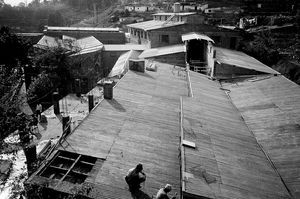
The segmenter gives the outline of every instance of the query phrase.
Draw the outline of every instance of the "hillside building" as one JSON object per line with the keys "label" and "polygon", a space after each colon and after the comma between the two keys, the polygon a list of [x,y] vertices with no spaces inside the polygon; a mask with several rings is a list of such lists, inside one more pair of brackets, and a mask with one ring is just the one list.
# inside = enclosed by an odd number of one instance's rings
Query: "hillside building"
{"label": "hillside building", "polygon": [[205,34],[209,36],[214,39],[216,45],[222,47],[234,49],[236,48],[238,43],[241,38],[239,30],[231,30],[213,26],[204,23],[204,16],[198,14],[194,12],[186,12],[182,13],[178,13],[158,13],[153,15],[153,20],[132,24],[127,25],[130,36],[130,42],[140,44],[146,45],[150,48],[154,48],[182,43],[180,35],[191,32],[197,32]]}
{"label": "hillside building", "polygon": [[64,35],[76,38],[76,39],[80,39],[84,37],[93,36],[104,44],[125,44],[126,39],[125,38],[125,33],[119,30],[121,29],[117,28],[103,28],[83,27],[63,27],[45,26],[44,33],[44,35],[61,38],[63,34]]}
{"label": "hillside building", "polygon": [[126,9],[130,12],[147,12],[154,11],[155,9],[155,7],[151,5],[141,4],[127,4],[129,5],[125,5],[124,9],[126,10]]}

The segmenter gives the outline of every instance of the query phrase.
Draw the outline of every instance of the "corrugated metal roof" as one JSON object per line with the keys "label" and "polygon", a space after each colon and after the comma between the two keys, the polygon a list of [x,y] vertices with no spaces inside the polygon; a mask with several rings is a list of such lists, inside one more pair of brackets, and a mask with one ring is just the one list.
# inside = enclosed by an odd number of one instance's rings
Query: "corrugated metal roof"
{"label": "corrugated metal roof", "polygon": [[148,48],[148,47],[144,45],[132,44],[112,44],[114,45],[105,44],[103,50],[104,51],[129,51],[131,50],[142,51]]}
{"label": "corrugated metal roof", "polygon": [[84,49],[92,48],[96,47],[103,46],[103,44],[93,36],[89,36],[89,37],[82,38],[77,40],[76,43],[79,48]]}
{"label": "corrugated metal roof", "polygon": [[64,27],[50,26],[46,26],[46,30],[57,31],[92,31],[109,32],[118,32],[121,30],[118,28],[104,28],[88,27]]}
{"label": "corrugated metal roof", "polygon": [[16,33],[17,36],[42,36],[45,34],[41,33]]}
{"label": "corrugated metal roof", "polygon": [[141,23],[128,24],[127,26],[131,28],[141,29],[146,31],[158,29],[169,27],[181,25],[185,24],[185,22],[175,22],[171,21],[166,23],[165,21],[161,21],[151,20],[152,21],[139,22]]}
{"label": "corrugated metal roof", "polygon": [[[47,36],[43,36],[38,43],[33,46],[44,49],[46,48],[59,47],[59,46],[72,51],[73,46],[75,49],[80,51],[70,56],[75,56],[77,55],[84,54],[97,51],[102,49],[103,48],[103,44],[93,36],[87,37],[77,40],[71,37],[62,37],[64,38],[63,40],[53,37]],[[72,42],[70,44],[68,40]]]}
{"label": "corrugated metal roof", "polygon": [[169,13],[157,13],[152,15],[155,16],[160,16],[165,15],[163,16],[167,15],[170,16],[176,14],[174,15],[183,16],[187,16],[196,14],[196,12],[191,12],[177,13],[171,12]]}
{"label": "corrugated metal roof", "polygon": [[37,44],[34,45],[35,47],[42,48],[54,47],[63,46],[62,40],[59,39],[54,37],[46,36],[46,35],[42,37]]}
{"label": "corrugated metal roof", "polygon": [[131,50],[131,51],[125,53],[120,56],[116,62],[108,76],[109,77],[113,77],[125,74],[125,73],[129,68],[129,59],[134,58],[132,59],[137,59],[140,54],[140,52],[135,51]]}
{"label": "corrugated metal roof", "polygon": [[148,50],[143,51],[139,57],[140,58],[147,58],[160,56],[165,55],[178,53],[183,52],[185,52],[185,46],[183,45],[171,45],[173,46],[168,46],[156,48],[146,49]]}
{"label": "corrugated metal roof", "polygon": [[[193,98],[183,98],[183,117],[184,139],[195,143],[197,148],[184,147],[185,159],[185,182],[186,192],[194,195],[198,195],[207,198],[223,198],[227,199],[232,198],[246,199],[253,198],[278,198],[290,198],[286,189],[257,142],[255,137],[241,118],[239,111],[233,105],[223,89],[221,91],[219,82],[209,80],[206,76],[194,72],[190,72],[191,85],[193,90]],[[244,92],[249,94],[249,90],[245,87]],[[269,115],[270,121],[273,116]],[[239,99],[240,95],[235,96]],[[256,117],[254,113],[251,116]]]}
{"label": "corrugated metal roof", "polygon": [[266,73],[273,74],[280,74],[280,73],[271,68],[252,57],[242,52],[226,49],[224,48],[214,47],[216,50],[216,61],[217,61],[224,64],[233,65],[237,67],[240,67],[252,70],[254,70]]}
{"label": "corrugated metal roof", "polygon": [[210,41],[210,42],[214,43],[214,42],[211,38],[206,35],[205,35],[198,33],[193,32],[191,33],[183,34],[182,37],[182,41],[193,40],[193,39],[202,40]]}
{"label": "corrugated metal roof", "polygon": [[247,79],[243,81],[234,81],[230,83],[223,82],[222,84],[225,89],[228,89],[228,93],[233,103],[241,113],[249,129],[253,132],[257,139],[271,159],[280,175],[295,199],[300,197],[300,102],[300,86],[293,82],[287,79],[283,76],[279,75],[280,76],[274,76],[256,77],[251,79]]}

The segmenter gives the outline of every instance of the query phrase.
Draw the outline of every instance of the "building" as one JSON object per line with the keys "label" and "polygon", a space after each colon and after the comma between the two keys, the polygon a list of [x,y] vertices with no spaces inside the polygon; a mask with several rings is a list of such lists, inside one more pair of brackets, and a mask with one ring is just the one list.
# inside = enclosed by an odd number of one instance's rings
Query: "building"
{"label": "building", "polygon": [[45,35],[53,37],[62,37],[62,35],[73,37],[77,39],[83,38],[84,37],[93,36],[104,44],[124,44],[126,39],[125,38],[125,33],[119,30],[121,29],[117,28],[102,28],[82,27],[61,27],[45,26],[44,32],[44,36]]}
{"label": "building", "polygon": [[268,15],[285,14],[289,14],[295,12],[296,12],[296,10],[299,5],[298,1],[292,0],[287,0],[283,2],[279,0],[247,0],[243,3],[245,4],[245,8],[244,9],[246,13],[256,15]]}
{"label": "building", "polygon": [[113,99],[107,98],[100,102],[80,125],[67,137],[62,139],[45,163],[28,179],[27,185],[45,185],[41,196],[60,198],[69,194],[76,194],[88,198],[133,198],[127,188],[123,175],[138,162],[143,163],[147,178],[145,186],[134,196],[138,198],[150,198],[155,195],[158,189],[168,183],[173,185],[173,193],[178,192],[181,198],[275,198],[297,198],[299,194],[299,174],[297,170],[299,163],[299,130],[297,122],[300,110],[298,103],[300,92],[299,87],[282,76],[266,72],[270,69],[264,65],[266,73],[248,77],[231,77],[225,80],[216,81],[205,75],[172,65],[156,62],[157,71],[142,71],[129,70],[113,89]]}
{"label": "building", "polygon": [[[178,192],[179,198],[188,199],[237,198],[241,199],[256,198],[282,198],[291,199],[300,197],[300,174],[299,170],[300,154],[300,130],[299,126],[300,104],[300,87],[269,67],[240,52],[213,46],[214,42],[209,36],[196,33],[182,35],[183,45],[145,49],[142,53],[132,50],[122,53],[108,77],[123,76],[113,88],[108,81],[104,86],[104,98],[90,113],[75,130],[66,137],[61,138],[56,147],[26,183],[29,199],[38,195],[43,198],[63,198],[71,195],[86,198],[152,198],[161,187],[168,183],[173,185],[172,193]],[[142,162],[147,179],[142,189],[134,193],[129,192],[124,177],[129,169],[135,166],[138,162]],[[165,56],[185,52],[186,67],[171,64],[173,57]],[[192,64],[205,61],[210,70],[201,73],[190,70]]]}
{"label": "building", "polygon": [[99,79],[103,77],[104,73],[102,61],[102,56],[101,52],[104,45],[94,37],[92,36],[87,37],[79,39],[71,38],[73,37],[63,36],[62,39],[57,38],[48,36],[43,36],[38,43],[34,45],[35,49],[45,51],[49,50],[52,48],[61,47],[65,49],[71,53],[68,57],[68,61],[71,66],[70,71],[72,80],[69,85],[70,91],[84,93],[86,93],[94,87]]}
{"label": "building", "polygon": [[173,45],[148,49],[144,50],[138,57],[142,59],[151,60],[177,65],[176,66],[186,67],[188,65],[189,70],[204,74],[214,79],[225,79],[246,76],[254,76],[266,74],[280,75],[277,71],[273,70],[257,60],[242,52],[214,46],[214,41],[209,36],[194,32],[182,35],[182,40],[184,44]]}
{"label": "building", "polygon": [[158,13],[153,15],[153,20],[137,23],[127,25],[130,36],[130,42],[135,43],[147,45],[150,48],[154,48],[158,47],[171,45],[178,44],[182,43],[180,35],[191,32],[197,32],[205,34],[213,38],[217,46],[235,49],[238,43],[241,38],[239,30],[231,30],[210,25],[204,24],[204,16],[198,14],[194,12],[185,12],[183,13]]}
{"label": "building", "polygon": [[[192,11],[196,12],[197,11],[201,12],[205,10],[207,7],[208,9],[208,4],[202,4],[192,1],[194,2],[184,2],[180,3],[180,11]],[[173,5],[173,9],[175,9],[175,5]]]}
{"label": "building", "polygon": [[139,4],[128,4],[130,5],[125,5],[125,11],[126,9],[130,12],[147,12],[154,11],[155,9],[155,7],[151,5]]}
{"label": "building", "polygon": [[104,77],[106,77],[110,72],[117,61],[121,55],[130,51],[132,51],[143,52],[146,48],[147,47],[143,45],[131,44],[128,44],[124,45],[104,45],[104,47],[102,51],[102,58],[104,70]]}

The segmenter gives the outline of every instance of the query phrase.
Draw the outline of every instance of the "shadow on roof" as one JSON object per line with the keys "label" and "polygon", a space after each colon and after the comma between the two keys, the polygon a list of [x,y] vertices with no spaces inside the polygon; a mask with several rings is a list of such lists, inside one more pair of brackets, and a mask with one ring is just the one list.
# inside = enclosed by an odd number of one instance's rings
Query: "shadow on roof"
{"label": "shadow on roof", "polygon": [[113,99],[109,100],[106,101],[114,108],[121,112],[126,112],[126,110],[117,100]]}

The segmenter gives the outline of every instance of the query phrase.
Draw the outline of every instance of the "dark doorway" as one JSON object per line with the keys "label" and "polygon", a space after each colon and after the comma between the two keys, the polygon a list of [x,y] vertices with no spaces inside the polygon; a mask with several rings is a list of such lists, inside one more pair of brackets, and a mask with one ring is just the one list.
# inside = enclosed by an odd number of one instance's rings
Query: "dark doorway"
{"label": "dark doorway", "polygon": [[187,48],[187,61],[190,66],[190,70],[197,71],[195,72],[200,72],[205,70],[207,65],[207,41],[203,40],[197,40],[196,39],[188,41]]}

